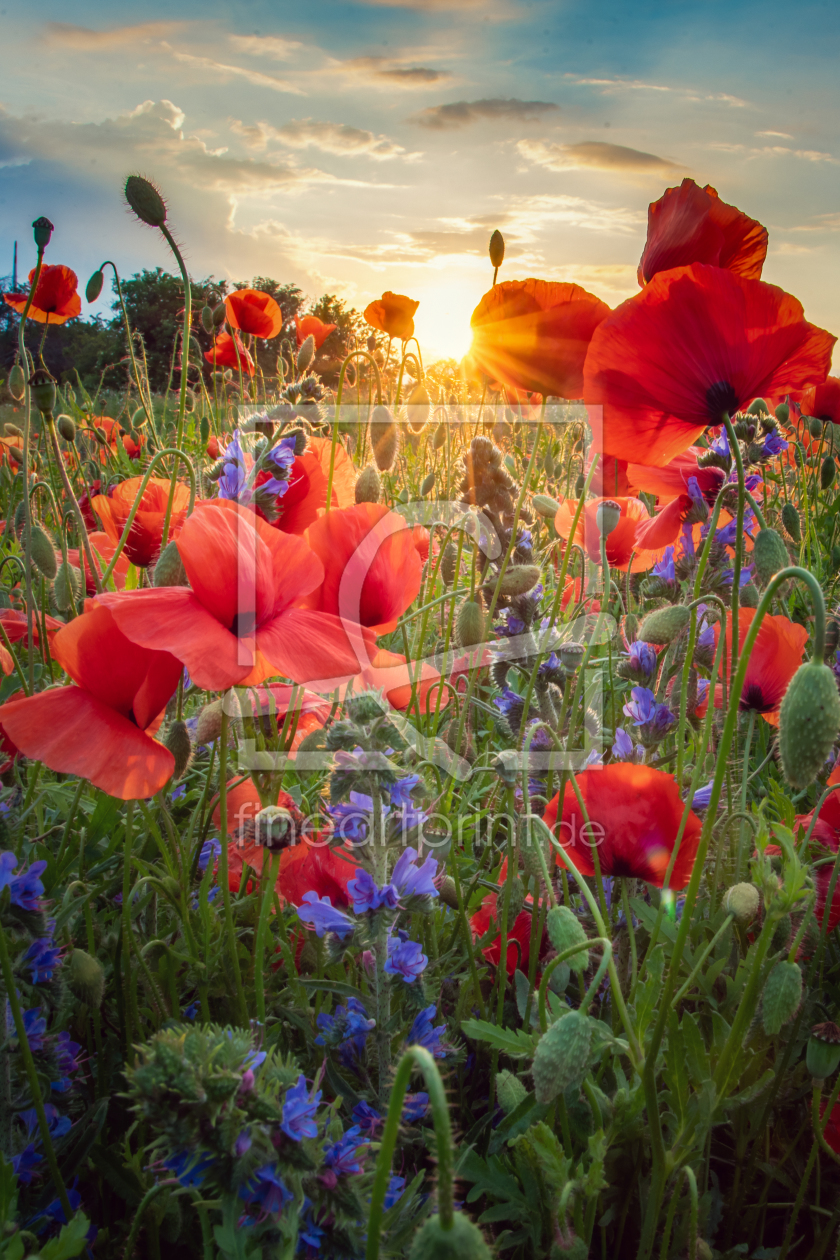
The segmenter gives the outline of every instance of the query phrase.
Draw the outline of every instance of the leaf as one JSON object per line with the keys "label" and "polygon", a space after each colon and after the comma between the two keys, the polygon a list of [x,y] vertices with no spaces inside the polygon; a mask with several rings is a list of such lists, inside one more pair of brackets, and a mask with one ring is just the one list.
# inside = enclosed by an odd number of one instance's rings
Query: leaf
{"label": "leaf", "polygon": [[495,1155],[506,1142],[511,1142],[538,1122],[544,1120],[549,1110],[548,1105],[538,1104],[532,1090],[514,1110],[501,1121],[492,1134],[489,1147],[489,1154]]}
{"label": "leaf", "polygon": [[802,975],[798,964],[783,961],[776,964],[766,981],[763,995],[762,1006],[763,1024],[765,1032],[769,1035],[775,1034],[794,1017],[802,999]]}
{"label": "leaf", "polygon": [[124,589],[127,591],[136,590],[139,586],[139,573],[137,568],[133,563],[129,563],[126,571],[125,584]]}
{"label": "leaf", "polygon": [[567,1157],[555,1133],[541,1120],[516,1141],[527,1143],[533,1150],[538,1160],[541,1172],[549,1189],[558,1195],[569,1179],[571,1162]]}
{"label": "leaf", "polygon": [[726,1110],[751,1103],[761,1096],[775,1079],[775,1072],[769,1067],[756,1082],[738,1094],[730,1097],[725,1101],[724,1106]]}
{"label": "leaf", "polygon": [[685,1052],[687,1069],[693,1085],[699,1086],[711,1078],[711,1069],[702,1035],[694,1018],[690,1013],[686,1012],[683,1016],[681,1028],[683,1048]]}
{"label": "leaf", "polygon": [[341,997],[352,997],[364,1003],[365,997],[359,989],[349,984],[329,979],[311,979],[307,977],[301,977],[301,984],[309,990],[330,992]]}
{"label": "leaf", "polygon": [[491,1157],[486,1161],[480,1158],[474,1150],[470,1150],[458,1166],[458,1177],[475,1182],[467,1197],[467,1202],[474,1202],[483,1195],[487,1195],[498,1201],[507,1202],[511,1213],[511,1219],[527,1219],[530,1212],[528,1201],[522,1192],[516,1179],[504,1170],[502,1163],[498,1157]]}
{"label": "leaf", "polygon": [[63,1226],[59,1235],[40,1247],[40,1260],[67,1260],[78,1255],[86,1245],[87,1235],[90,1225],[88,1218],[82,1212],[78,1212],[71,1221]]}
{"label": "leaf", "polygon": [[530,1057],[534,1053],[539,1037],[534,1034],[529,1034],[522,1030],[503,1029],[487,1021],[475,1019],[469,1019],[462,1022],[462,1031],[466,1037],[485,1042],[511,1057]]}
{"label": "leaf", "polygon": [[673,1104],[677,1111],[680,1124],[684,1125],[690,1089],[683,1039],[676,1011],[672,1009],[669,1014],[668,1023],[668,1044],[663,1075],[670,1090]]}
{"label": "leaf", "polygon": [[121,804],[118,799],[100,793],[99,798],[92,814],[87,824],[85,840],[86,845],[97,842],[107,832],[113,831]]}

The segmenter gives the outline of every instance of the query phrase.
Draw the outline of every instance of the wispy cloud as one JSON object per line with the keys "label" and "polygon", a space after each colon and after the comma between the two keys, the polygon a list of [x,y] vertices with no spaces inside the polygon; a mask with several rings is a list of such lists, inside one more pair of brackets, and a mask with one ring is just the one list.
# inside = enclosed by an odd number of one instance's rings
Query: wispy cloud
{"label": "wispy cloud", "polygon": [[378,82],[383,86],[387,85],[411,89],[425,88],[430,84],[446,82],[453,77],[448,71],[416,64],[409,59],[372,56],[364,56],[333,63],[332,72]]}
{"label": "wispy cloud", "polygon": [[386,160],[398,157],[414,159],[422,155],[407,153],[404,147],[382,135],[344,124],[303,119],[293,120],[279,127],[262,121],[252,125],[236,121],[231,124],[231,130],[242,138],[248,147],[256,151],[264,151],[273,140],[293,149],[313,148],[337,156],[367,156],[377,160]]}
{"label": "wispy cloud", "polygon": [[795,139],[791,134],[779,131],[769,130],[765,130],[761,131],[758,131],[754,134],[759,137],[778,138],[792,140]]}
{"label": "wispy cloud", "polygon": [[230,35],[230,42],[237,51],[250,55],[281,61],[287,61],[306,46],[303,43],[274,36],[246,36]]}
{"label": "wispy cloud", "polygon": [[266,87],[279,92],[303,95],[303,90],[295,84],[249,68],[221,62],[211,58],[183,52],[176,49],[165,42],[161,45],[180,63],[192,66],[200,70],[206,71],[220,78],[240,78],[256,86]]}
{"label": "wispy cloud", "polygon": [[671,94],[688,102],[697,103],[703,102],[724,104],[737,109],[749,107],[749,102],[730,93],[721,92],[707,93],[686,86],[651,83],[647,81],[617,77],[588,77],[566,72],[564,78],[575,85],[601,88],[601,95],[616,95],[621,93],[650,92]]}
{"label": "wispy cloud", "polygon": [[838,160],[832,154],[817,150],[795,149],[789,146],[779,145],[754,147],[739,143],[721,142],[713,142],[705,146],[710,149],[722,152],[742,155],[750,160],[763,157],[793,157],[814,163],[821,163],[838,164]]}
{"label": "wispy cloud", "polygon": [[473,101],[464,100],[427,108],[414,115],[411,121],[426,128],[434,130],[453,130],[481,121],[491,120],[495,121],[506,120],[521,122],[532,121],[559,110],[559,106],[552,102],[522,100],[515,98],[486,98]]}
{"label": "wispy cloud", "polygon": [[101,51],[141,42],[160,41],[184,28],[188,23],[184,21],[154,21],[145,23],[122,26],[106,30],[95,30],[81,26],[50,21],[46,27],[46,37],[50,44],[82,51]]}
{"label": "wispy cloud", "polygon": [[556,172],[572,170],[592,169],[633,176],[662,176],[669,177],[685,169],[672,161],[650,153],[619,145],[594,141],[571,144],[552,143],[544,141],[523,139],[518,142],[517,148],[521,155],[534,164]]}

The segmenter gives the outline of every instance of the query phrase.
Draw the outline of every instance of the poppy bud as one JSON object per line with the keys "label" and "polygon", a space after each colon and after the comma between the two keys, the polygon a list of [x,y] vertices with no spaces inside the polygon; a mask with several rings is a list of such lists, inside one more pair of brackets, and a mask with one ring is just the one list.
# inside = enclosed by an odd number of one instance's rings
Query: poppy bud
{"label": "poppy bud", "polygon": [[770,407],[763,398],[756,398],[750,405],[747,410],[747,415],[758,416],[765,414],[770,414]]}
{"label": "poppy bud", "polygon": [[[819,419],[815,417],[808,417],[807,420],[810,436],[817,440],[822,437],[824,428],[823,422]],[[802,420],[806,419],[804,416]]]}
{"label": "poppy bud", "polygon": [[7,450],[7,454],[10,461],[12,463],[18,467],[22,466],[23,462],[22,452],[15,447],[9,447]]}
{"label": "poppy bud", "polygon": [[840,1029],[834,1022],[826,1022],[814,1026],[807,1044],[806,1055],[806,1064],[811,1077],[820,1082],[831,1076],[840,1064]]}
{"label": "poppy bud", "polygon": [[375,333],[370,333],[367,338],[366,345],[368,350],[371,354],[375,351],[376,347],[376,337]]}
{"label": "poppy bud", "polygon": [[502,597],[509,598],[525,594],[536,586],[540,578],[540,568],[535,565],[516,565],[507,570],[499,585],[499,592]]}
{"label": "poppy bud", "polygon": [[551,451],[549,450],[546,454],[544,461],[544,468],[547,478],[552,478],[554,471],[554,463]]}
{"label": "poppy bud", "polygon": [[548,1104],[571,1086],[580,1086],[588,1066],[592,1037],[592,1029],[588,1017],[577,1010],[573,1010],[558,1019],[540,1039],[535,1052],[532,1068],[537,1103]]}
{"label": "poppy bud", "polygon": [[505,243],[504,238],[500,231],[496,228],[491,236],[489,244],[489,256],[491,264],[494,268],[498,268],[503,264],[505,253]]}
{"label": "poppy bud", "polygon": [[799,513],[792,503],[788,502],[783,505],[781,516],[783,525],[790,538],[797,544],[801,542],[801,523]]}
{"label": "poppy bud", "polygon": [[690,611],[681,604],[656,610],[644,618],[638,632],[638,639],[645,642],[660,645],[667,645],[674,641],[686,628],[690,619]]}
{"label": "poppy bud", "polygon": [[760,529],[755,539],[753,554],[753,561],[755,572],[762,586],[766,585],[777,572],[789,565],[790,558],[782,538],[776,530],[769,528]]}
{"label": "poppy bud", "polygon": [[439,1216],[435,1215],[427,1219],[415,1236],[407,1260],[491,1260],[491,1255],[480,1229],[462,1212],[454,1212],[450,1229],[444,1229]]}
{"label": "poppy bud", "polygon": [[46,369],[38,368],[33,374],[29,382],[32,400],[43,416],[51,416],[55,406],[56,398],[56,387],[54,379]]}
{"label": "poppy bud", "polygon": [[587,1260],[590,1253],[589,1248],[585,1240],[571,1231],[557,1238],[553,1244],[549,1256],[549,1260]]}
{"label": "poppy bud", "polygon": [[788,404],[783,402],[776,407],[774,411],[774,415],[779,422],[784,425],[788,425],[790,418],[790,409]]}
{"label": "poppy bud", "polygon": [[99,961],[84,950],[74,949],[70,955],[65,973],[69,987],[74,996],[91,1007],[98,1008],[101,1004],[105,988],[105,973]]}
{"label": "poppy bud", "polygon": [[45,250],[50,241],[54,226],[46,217],[41,216],[32,223],[34,239],[36,246],[41,253]]}
{"label": "poppy bud", "polygon": [[23,434],[19,427],[9,422],[7,422],[4,426],[3,434],[7,437],[15,437],[22,438]]}
{"label": "poppy bud", "polygon": [[25,393],[25,374],[19,363],[15,363],[12,367],[9,374],[8,383],[9,392],[15,401],[21,401]]}
{"label": "poppy bud", "polygon": [[746,608],[757,608],[759,601],[759,593],[758,589],[752,581],[748,581],[740,590],[740,606]]}
{"label": "poppy bud", "polygon": [[457,910],[458,908],[458,902],[457,891],[454,879],[450,876],[445,876],[440,885],[438,892],[441,902],[451,908]]}
{"label": "poppy bud", "polygon": [[188,586],[188,580],[176,541],[172,539],[162,551],[156,563],[153,574],[153,587],[169,587]]}
{"label": "poppy bud", "polygon": [[456,545],[450,542],[445,547],[441,558],[440,571],[443,580],[446,586],[453,586],[456,575],[456,567],[458,556],[458,551]]}
{"label": "poppy bud", "polygon": [[407,399],[406,411],[410,428],[416,433],[421,432],[430,417],[431,401],[428,391],[422,382],[418,382]]}
{"label": "poppy bud", "polygon": [[822,490],[827,490],[834,483],[836,472],[836,466],[834,456],[830,455],[826,455],[822,463],[820,475],[820,482]]}
{"label": "poppy bud", "polygon": [[779,748],[785,777],[792,786],[801,789],[809,786],[823,767],[840,729],[840,698],[833,670],[821,662],[810,661],[800,666],[790,683],[781,704],[779,719]]}
{"label": "poppy bud", "polygon": [[149,226],[161,228],[166,221],[167,211],[165,203],[159,191],[151,181],[139,175],[130,175],[126,181],[124,191],[126,202],[138,218]]}
{"label": "poppy bud", "polygon": [[802,999],[802,975],[798,964],[782,961],[774,966],[766,982],[762,1000],[763,1027],[768,1036],[775,1034],[794,1017]]}
{"label": "poppy bud", "polygon": [[446,424],[442,422],[435,432],[433,443],[433,447],[436,451],[442,449],[446,441]]}
{"label": "poppy bud", "polygon": [[296,364],[298,375],[303,374],[308,369],[314,358],[316,349],[314,336],[310,334],[302,343],[297,353]]}
{"label": "poppy bud", "polygon": [[57,418],[56,426],[59,434],[65,441],[72,443],[76,441],[76,428],[75,423],[70,416],[63,414]]}
{"label": "poppy bud", "polygon": [[57,608],[64,613],[69,610],[80,600],[82,593],[82,575],[80,570],[68,562],[62,561],[57,570],[53,586],[53,595]]}
{"label": "poppy bud", "polygon": [[188,387],[185,391],[185,412],[190,415],[194,412],[196,404],[196,396],[193,390]]}
{"label": "poppy bud", "polygon": [[420,496],[424,497],[433,490],[435,483],[435,475],[434,471],[431,471],[422,482],[420,488]]}
{"label": "poppy bud", "polygon": [[606,537],[618,527],[621,517],[621,509],[619,504],[610,500],[604,500],[599,505],[596,511],[596,523],[602,536]]}
{"label": "poppy bud", "polygon": [[561,506],[558,501],[551,496],[546,494],[538,494],[533,497],[532,502],[533,507],[537,514],[548,520],[553,521]]}
{"label": "poppy bud", "polygon": [[476,755],[475,747],[468,727],[465,725],[463,730],[459,731],[460,723],[457,718],[453,718],[440,730],[440,737],[451,750],[470,764],[474,763]]}
{"label": "poppy bud", "polygon": [[206,304],[201,308],[200,317],[202,326],[205,332],[211,335],[215,332],[214,313],[214,308]]}
{"label": "poppy bud", "polygon": [[104,284],[104,272],[100,269],[93,273],[87,283],[85,293],[86,299],[88,303],[92,303],[96,301],[100,295]]}
{"label": "poppy bud", "polygon": [[496,1096],[505,1116],[510,1114],[527,1098],[527,1091],[522,1083],[514,1073],[506,1069],[496,1074]]}
{"label": "poppy bud", "polygon": [[[575,945],[582,944],[588,939],[585,931],[577,917],[568,906],[553,906],[549,911],[546,920],[546,929],[553,949],[559,954]],[[589,962],[589,949],[578,952],[566,960],[570,968],[579,972],[585,972]]]}
{"label": "poppy bud", "polygon": [[31,541],[30,552],[32,561],[46,578],[51,581],[56,577],[57,565],[55,546],[47,531],[37,522],[33,522],[31,526]]}
{"label": "poppy bud", "polygon": [[203,745],[213,742],[220,736],[222,724],[222,700],[216,700],[205,706],[199,714],[196,727],[196,744]]}
{"label": "poppy bud", "polygon": [[514,786],[517,782],[519,770],[519,755],[515,749],[504,749],[498,753],[492,764],[493,769],[503,784],[507,786]]}
{"label": "poppy bud", "polygon": [[183,721],[176,720],[172,722],[163,741],[165,746],[173,755],[175,762],[173,777],[176,781],[182,778],[188,767],[192,756],[192,747],[187,727]]}
{"label": "poppy bud", "polygon": [[398,438],[398,428],[391,413],[385,405],[378,405],[372,412],[369,428],[372,448],[376,465],[380,471],[387,471],[392,468],[397,454]]}
{"label": "poppy bud", "polygon": [[560,645],[558,649],[558,655],[562,666],[566,671],[571,673],[577,670],[582,663],[585,652],[585,648],[582,644],[575,642],[567,642]]}
{"label": "poppy bud", "polygon": [[724,901],[724,909],[740,924],[746,924],[752,921],[758,912],[760,904],[760,897],[759,890],[751,883],[738,883],[727,891]]}
{"label": "poppy bud", "polygon": [[585,476],[581,474],[576,480],[575,487],[575,495],[579,497],[584,491],[586,480]]}
{"label": "poppy bud", "polygon": [[382,490],[381,480],[377,470],[374,465],[369,465],[360,473],[355,486],[355,500],[357,504],[366,502],[375,503],[379,502]]}

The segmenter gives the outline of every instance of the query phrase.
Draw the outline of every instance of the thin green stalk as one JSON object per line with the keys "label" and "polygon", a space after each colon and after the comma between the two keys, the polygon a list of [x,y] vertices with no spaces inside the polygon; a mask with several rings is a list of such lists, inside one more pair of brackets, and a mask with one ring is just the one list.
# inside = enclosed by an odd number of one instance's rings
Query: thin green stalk
{"label": "thin green stalk", "polygon": [[[176,258],[180,269],[184,287],[184,310],[182,335],[181,372],[178,417],[176,432],[175,448],[181,449],[183,440],[183,433],[186,408],[187,372],[189,359],[189,342],[191,326],[191,287],[188,273],[181,253],[171,233],[165,223],[160,223],[160,229]],[[162,532],[161,549],[165,548],[168,541],[169,524],[174,500],[176,477],[173,469]]]}
{"label": "thin green stalk", "polygon": [[28,360],[25,345],[25,324],[38,285],[43,263],[44,247],[39,245],[35,270],[24,309],[19,321],[18,334],[18,349],[25,380],[22,463],[21,471],[23,492],[24,516],[23,542],[25,557],[25,583],[28,637],[28,659],[29,695],[34,691],[34,657],[33,624],[34,611],[32,585],[31,534],[31,513],[29,479],[30,436],[31,426],[31,392],[29,383]]}
{"label": "thin green stalk", "polygon": [[[140,507],[143,495],[154,470],[163,457],[170,455],[176,456],[176,468],[178,457],[186,464],[190,485],[190,497],[187,514],[191,514],[194,508],[196,493],[196,475],[192,463],[187,455],[176,446],[156,452],[151,460],[142,480],[128,516],[121,536],[114,553],[101,579],[103,588],[113,572],[128,538],[136,515]],[[162,533],[162,549],[166,544],[165,540],[168,529],[168,522]]]}
{"label": "thin green stalk", "polygon": [[264,855],[262,900],[256,936],[254,956],[254,979],[255,1001],[258,1021],[264,1028],[266,1020],[264,977],[265,962],[264,957],[269,918],[281,855],[280,851],[267,850]]}
{"label": "thin green stalk", "polygon": [[228,713],[223,699],[222,706],[221,729],[219,739],[219,765],[220,840],[219,879],[222,890],[226,943],[234,979],[236,1011],[242,1027],[247,1026],[247,1010],[242,981],[232,910],[229,882],[229,840],[227,820],[227,765]]}

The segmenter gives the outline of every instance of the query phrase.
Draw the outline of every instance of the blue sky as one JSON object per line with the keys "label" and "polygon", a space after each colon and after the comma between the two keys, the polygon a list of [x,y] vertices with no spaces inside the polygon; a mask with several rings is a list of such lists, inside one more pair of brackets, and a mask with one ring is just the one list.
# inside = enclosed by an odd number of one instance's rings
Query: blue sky
{"label": "blue sky", "polygon": [[840,333],[840,87],[837,80],[840,22],[836,5],[703,1],[623,4],[514,0],[402,0],[398,3],[215,3],[45,3],[19,7],[0,0],[4,48],[0,101],[0,273],[10,270],[12,241],[20,240],[22,269],[32,264],[31,220],[44,213],[57,225],[49,259],[73,266],[82,280],[107,256],[127,275],[143,266],[171,265],[157,235],[132,221],[121,202],[121,185],[132,170],[153,176],[164,191],[193,275],[241,279],[262,274],[296,282],[311,296],[334,290],[360,307],[388,287],[420,299],[417,328],[428,354],[461,356],[469,344],[469,314],[492,279],[485,249],[492,228],[501,227],[508,245],[502,277],[575,280],[614,305],[636,291],[635,269],[644,239],[647,204],[686,175],[709,184],[771,229],[765,277],[799,296],[811,320]]}

